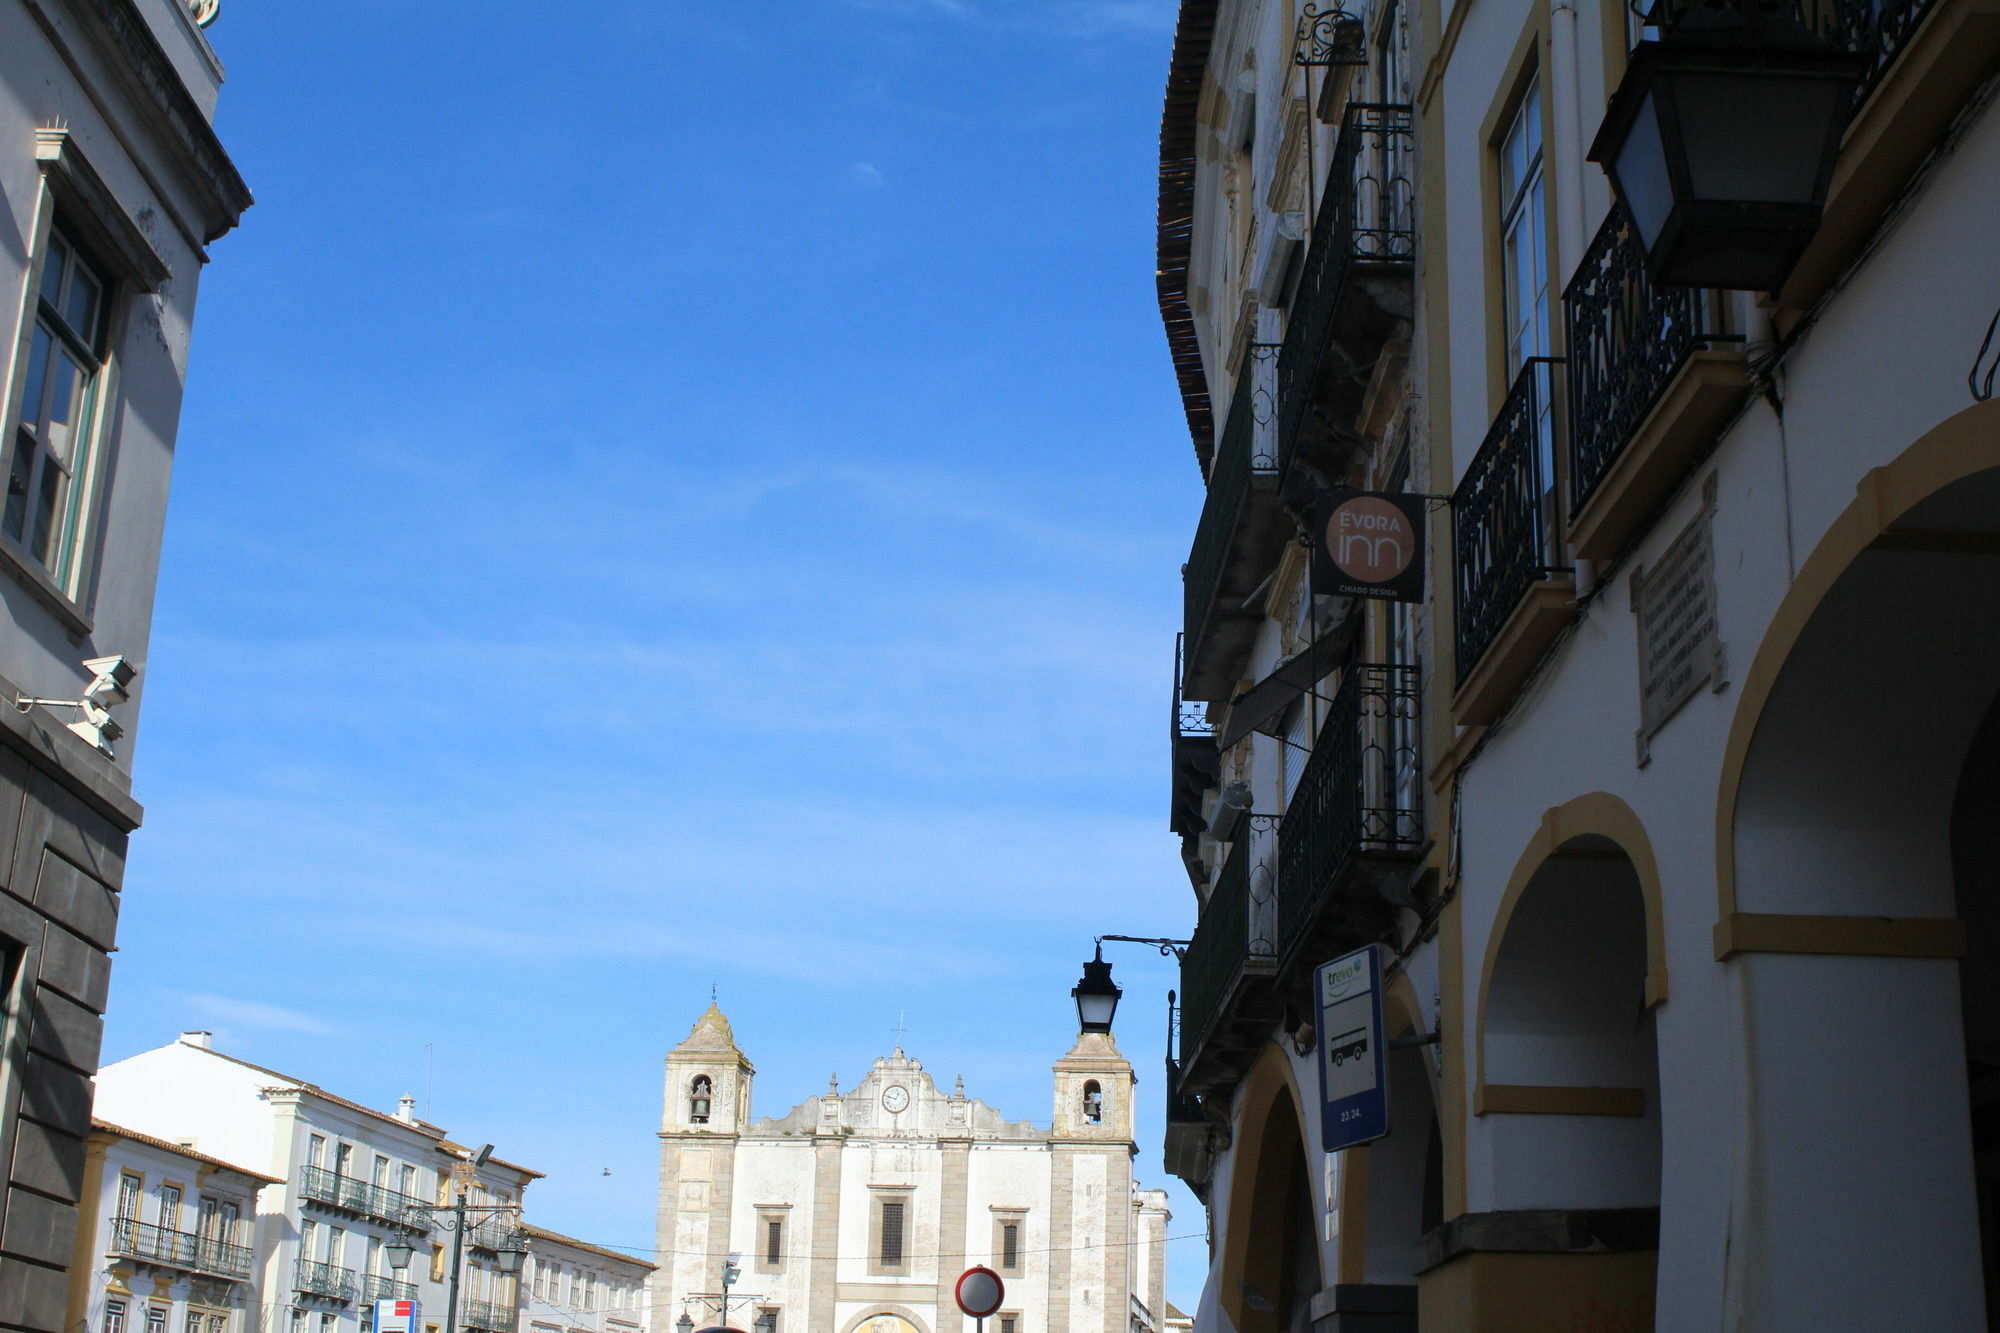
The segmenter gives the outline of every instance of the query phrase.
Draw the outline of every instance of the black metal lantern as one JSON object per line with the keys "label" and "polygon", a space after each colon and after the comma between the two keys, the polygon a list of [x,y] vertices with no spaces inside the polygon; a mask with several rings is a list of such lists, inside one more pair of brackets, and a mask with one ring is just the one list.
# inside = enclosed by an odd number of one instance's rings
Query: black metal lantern
{"label": "black metal lantern", "polygon": [[1081,1030],[1085,1032],[1109,1032],[1122,991],[1111,979],[1111,965],[1102,960],[1101,944],[1096,947],[1094,959],[1083,966],[1083,976],[1072,992],[1076,1006]]}
{"label": "black metal lantern", "polygon": [[1771,291],[1779,289],[1816,230],[1855,88],[1866,69],[1865,57],[1841,50],[1808,30],[1783,0],[1663,0],[1654,13],[1664,36],[1638,45],[1588,155],[1604,167],[1639,231],[1654,282],[1664,285]]}
{"label": "black metal lantern", "polygon": [[392,1270],[401,1271],[407,1269],[414,1255],[414,1247],[407,1238],[398,1238],[385,1246],[385,1251]]}

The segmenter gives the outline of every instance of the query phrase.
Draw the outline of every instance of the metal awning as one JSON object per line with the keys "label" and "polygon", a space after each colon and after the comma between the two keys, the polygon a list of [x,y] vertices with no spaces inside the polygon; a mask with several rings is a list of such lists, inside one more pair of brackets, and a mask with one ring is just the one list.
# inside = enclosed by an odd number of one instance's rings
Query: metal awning
{"label": "metal awning", "polygon": [[1219,740],[1218,751],[1225,751],[1255,731],[1282,739],[1280,719],[1293,702],[1338,666],[1347,654],[1365,617],[1351,615],[1343,624],[1323,634],[1302,651],[1283,660],[1272,672],[1231,701],[1228,723]]}

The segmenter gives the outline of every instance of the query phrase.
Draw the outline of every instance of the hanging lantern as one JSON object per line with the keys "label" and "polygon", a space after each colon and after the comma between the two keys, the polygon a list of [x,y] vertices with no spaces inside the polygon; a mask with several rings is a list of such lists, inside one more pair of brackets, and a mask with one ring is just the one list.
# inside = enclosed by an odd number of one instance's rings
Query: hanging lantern
{"label": "hanging lantern", "polygon": [[1664,285],[1776,291],[1818,229],[1836,154],[1866,58],[1840,49],[1809,31],[1787,6],[1759,0],[1664,0],[1655,13],[1663,37],[1637,46],[1588,155],[1605,169],[1636,225],[1654,282]]}

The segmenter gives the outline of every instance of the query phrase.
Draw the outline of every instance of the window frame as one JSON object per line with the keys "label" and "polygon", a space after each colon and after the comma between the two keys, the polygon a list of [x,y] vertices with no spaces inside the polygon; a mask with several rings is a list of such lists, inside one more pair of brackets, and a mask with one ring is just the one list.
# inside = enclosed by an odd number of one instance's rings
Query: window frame
{"label": "window frame", "polygon": [[[872,1275],[905,1276],[911,1272],[910,1242],[914,1223],[914,1187],[871,1187],[868,1270]],[[890,1206],[897,1208],[897,1258],[889,1260],[886,1249]]]}
{"label": "window frame", "polygon": [[[1029,1209],[1020,1207],[993,1207],[992,1211],[992,1236],[990,1254],[990,1264],[1002,1277],[1020,1277],[1026,1270],[1026,1246]],[[1014,1228],[1014,1262],[1010,1265],[1007,1261],[1006,1239],[1008,1227]]]}
{"label": "window frame", "polygon": [[[786,1269],[786,1263],[789,1235],[789,1205],[758,1205],[755,1210],[757,1230],[753,1271],[761,1273],[783,1273]],[[772,1231],[773,1227],[777,1228],[774,1239]]]}

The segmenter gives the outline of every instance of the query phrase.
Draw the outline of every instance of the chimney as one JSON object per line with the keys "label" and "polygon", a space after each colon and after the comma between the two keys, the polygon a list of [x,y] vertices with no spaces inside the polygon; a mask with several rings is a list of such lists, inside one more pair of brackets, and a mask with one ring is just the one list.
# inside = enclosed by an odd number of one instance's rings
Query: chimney
{"label": "chimney", "polygon": [[203,1049],[213,1049],[213,1032],[204,1030],[183,1031],[180,1035],[180,1042]]}
{"label": "chimney", "polygon": [[416,1123],[415,1102],[413,1095],[404,1094],[399,1100],[395,1118],[407,1123]]}

